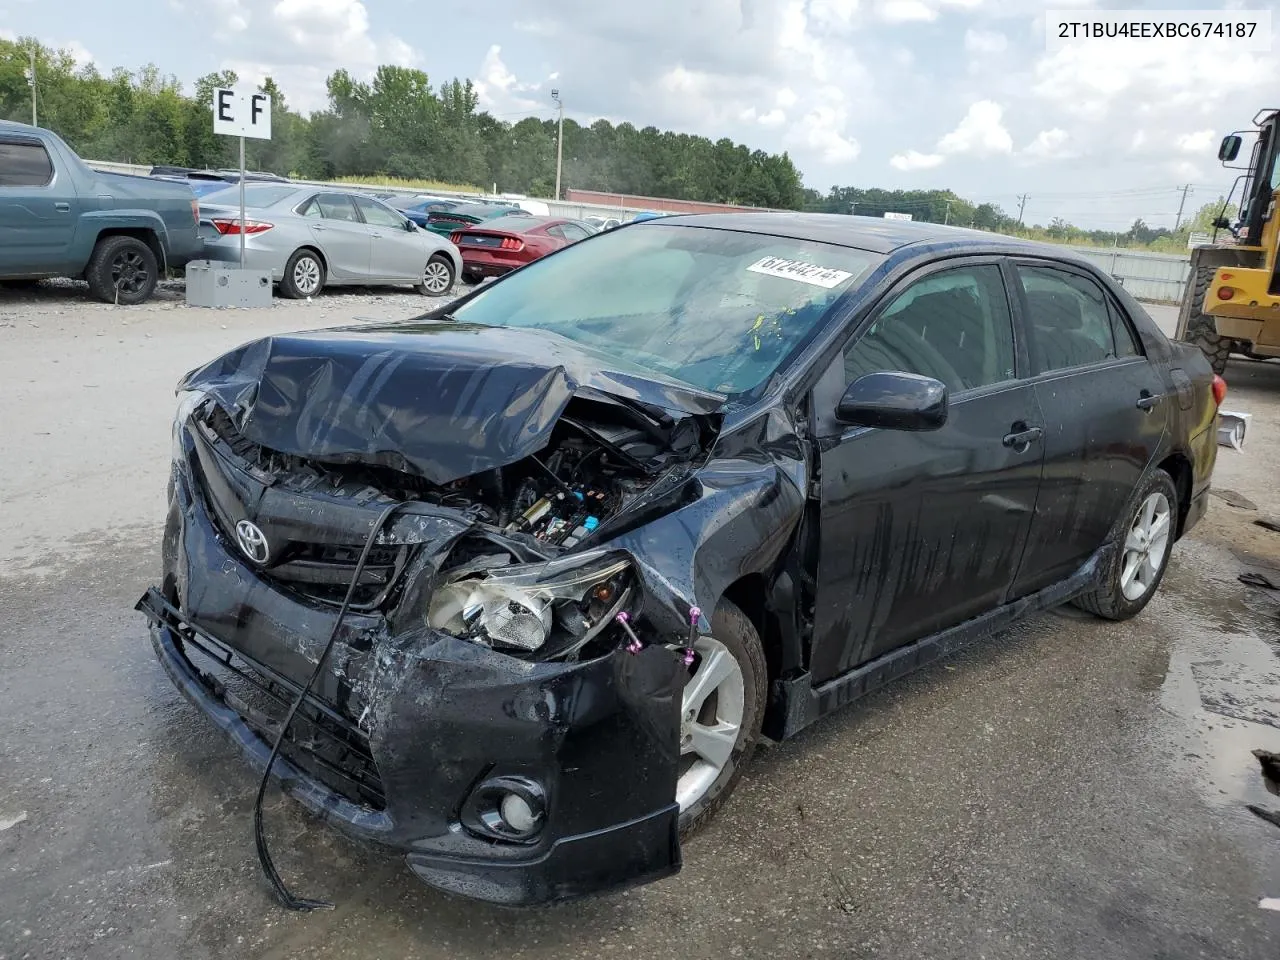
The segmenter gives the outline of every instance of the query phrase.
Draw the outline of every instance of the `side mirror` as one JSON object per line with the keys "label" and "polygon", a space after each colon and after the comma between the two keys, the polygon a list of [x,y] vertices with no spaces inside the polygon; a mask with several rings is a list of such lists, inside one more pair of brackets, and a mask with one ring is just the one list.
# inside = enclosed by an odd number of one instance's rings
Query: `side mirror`
{"label": "side mirror", "polygon": [[1235,160],[1239,152],[1242,143],[1242,139],[1239,135],[1231,134],[1222,139],[1218,153],[1218,159],[1225,163]]}
{"label": "side mirror", "polygon": [[417,230],[417,224],[413,220],[407,219],[405,221],[405,228],[406,232],[413,232]]}
{"label": "side mirror", "polygon": [[863,376],[849,385],[837,406],[836,419],[844,424],[894,430],[915,431],[935,430],[945,425],[948,414],[948,391],[946,385],[936,379],[904,372],[875,372]]}

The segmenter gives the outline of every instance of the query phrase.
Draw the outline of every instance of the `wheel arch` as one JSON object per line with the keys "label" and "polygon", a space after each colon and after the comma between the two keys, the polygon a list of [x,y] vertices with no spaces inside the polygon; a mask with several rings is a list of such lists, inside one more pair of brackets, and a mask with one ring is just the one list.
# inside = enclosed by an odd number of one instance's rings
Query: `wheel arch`
{"label": "wheel arch", "polygon": [[1180,450],[1175,450],[1167,455],[1156,467],[1171,476],[1177,493],[1177,525],[1175,538],[1181,538],[1185,526],[1185,522],[1190,510],[1193,488],[1194,471],[1191,459],[1186,453]]}

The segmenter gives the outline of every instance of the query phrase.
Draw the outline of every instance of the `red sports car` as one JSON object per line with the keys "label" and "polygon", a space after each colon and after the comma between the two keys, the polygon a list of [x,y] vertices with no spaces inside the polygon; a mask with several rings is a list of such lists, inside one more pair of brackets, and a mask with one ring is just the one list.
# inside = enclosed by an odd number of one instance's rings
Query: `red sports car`
{"label": "red sports car", "polygon": [[476,284],[486,277],[500,276],[563,247],[588,237],[592,232],[588,227],[573,220],[525,215],[507,215],[452,233],[450,238],[460,251],[463,261],[462,279],[465,283]]}

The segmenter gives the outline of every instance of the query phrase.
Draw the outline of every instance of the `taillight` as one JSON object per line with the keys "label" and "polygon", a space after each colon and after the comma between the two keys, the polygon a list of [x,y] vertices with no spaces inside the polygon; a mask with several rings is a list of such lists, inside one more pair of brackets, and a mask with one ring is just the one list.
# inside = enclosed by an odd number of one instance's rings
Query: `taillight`
{"label": "taillight", "polygon": [[239,219],[212,219],[211,223],[221,236],[239,236],[242,231],[246,235],[261,234],[273,228],[274,224],[269,222],[245,219],[243,231]]}
{"label": "taillight", "polygon": [[1212,393],[1214,400],[1216,406],[1220,407],[1227,393],[1227,385],[1224,379],[1220,376],[1215,374],[1212,383]]}
{"label": "taillight", "polygon": [[1217,294],[1218,298],[1223,301],[1230,300],[1235,296],[1235,292],[1234,288],[1227,286],[1223,286],[1218,289]]}
{"label": "taillight", "polygon": [[524,243],[516,238],[504,237],[501,242],[501,249],[505,250],[516,251],[523,249]]}
{"label": "taillight", "polygon": [[199,220],[199,207],[198,200],[193,197],[191,201],[191,207],[194,221],[198,226]]}
{"label": "taillight", "polygon": [[451,234],[450,238],[451,242],[456,245],[461,242],[461,232],[459,231]]}

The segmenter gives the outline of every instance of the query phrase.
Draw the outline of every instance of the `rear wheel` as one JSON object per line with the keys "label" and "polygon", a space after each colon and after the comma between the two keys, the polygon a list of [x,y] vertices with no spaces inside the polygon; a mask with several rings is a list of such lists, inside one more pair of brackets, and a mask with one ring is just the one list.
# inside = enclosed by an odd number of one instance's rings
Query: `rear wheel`
{"label": "rear wheel", "polygon": [[454,266],[448,257],[440,254],[432,256],[426,265],[422,282],[417,287],[418,291],[424,295],[436,297],[446,295],[452,290],[455,280]]}
{"label": "rear wheel", "polygon": [[1183,340],[1197,346],[1205,356],[1214,372],[1220,375],[1225,371],[1231,348],[1231,341],[1222,337],[1217,333],[1214,318],[1203,313],[1205,297],[1216,272],[1216,267],[1202,266],[1197,269],[1193,288],[1191,313]]}
{"label": "rear wheel", "polygon": [[319,293],[324,286],[325,268],[318,254],[310,249],[304,248],[295,252],[287,263],[279,286],[282,293],[288,298],[297,299],[309,298]]}
{"label": "rear wheel", "polygon": [[1171,552],[1178,520],[1178,495],[1173,481],[1164,470],[1156,469],[1138,489],[1128,506],[1117,536],[1118,547],[1093,590],[1077,598],[1073,603],[1086,610],[1109,620],[1126,620],[1140,612],[1152,598],[1164,575]]}
{"label": "rear wheel", "polygon": [[85,271],[85,277],[92,295],[102,302],[132,305],[142,303],[152,295],[158,281],[159,268],[155,254],[144,242],[132,236],[116,235],[102,238],[96,245]]}
{"label": "rear wheel", "polygon": [[682,835],[690,835],[711,818],[733,789],[761,732],[766,693],[767,669],[762,646],[756,630],[738,607],[724,600],[711,619],[712,634],[695,642],[695,661],[682,695],[680,734],[680,762],[676,796],[680,807],[679,825]]}

